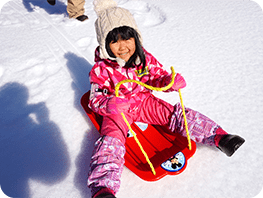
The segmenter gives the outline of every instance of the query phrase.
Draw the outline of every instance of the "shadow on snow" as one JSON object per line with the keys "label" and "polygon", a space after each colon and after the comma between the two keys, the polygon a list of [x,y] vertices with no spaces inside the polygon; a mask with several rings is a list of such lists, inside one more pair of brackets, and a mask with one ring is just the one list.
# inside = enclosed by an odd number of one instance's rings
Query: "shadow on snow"
{"label": "shadow on snow", "polygon": [[11,197],[30,197],[29,181],[30,179],[38,181],[47,185],[51,185],[55,183],[59,182],[65,178],[68,172],[70,165],[69,156],[66,145],[61,135],[61,133],[57,125],[53,122],[49,120],[49,112],[44,102],[42,102],[35,104],[28,104],[27,102],[29,97],[28,88],[18,83],[14,82],[12,83],[8,83],[0,88],[0,173],[0,184],[2,189],[5,194]]}
{"label": "shadow on snow", "polygon": [[49,14],[63,14],[68,15],[67,10],[67,5],[64,3],[60,1],[56,0],[56,4],[53,6],[49,4],[48,4],[47,0],[23,0],[23,4],[24,6],[28,11],[29,12],[33,12],[35,6],[39,7],[43,9]]}
{"label": "shadow on snow", "polygon": [[74,179],[74,183],[77,188],[80,192],[82,197],[90,197],[91,193],[87,186],[87,180],[90,162],[91,155],[94,147],[94,142],[98,139],[99,135],[96,129],[88,118],[80,103],[80,100],[83,94],[85,94],[90,88],[89,73],[92,67],[92,65],[85,59],[74,54],[69,52],[63,56],[67,59],[67,67],[73,80],[72,87],[75,92],[75,100],[74,104],[76,109],[80,111],[86,119],[88,126],[92,126],[90,128],[87,132],[86,130],[86,135],[81,144],[81,149],[76,159],[75,163],[76,167],[76,171]]}

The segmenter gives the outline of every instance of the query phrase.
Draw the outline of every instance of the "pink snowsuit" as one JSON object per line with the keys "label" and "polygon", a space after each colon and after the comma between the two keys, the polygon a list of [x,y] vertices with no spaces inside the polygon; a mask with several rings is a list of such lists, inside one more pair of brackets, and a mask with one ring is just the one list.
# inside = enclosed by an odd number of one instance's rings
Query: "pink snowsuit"
{"label": "pink snowsuit", "polygon": [[[139,81],[155,87],[162,87],[167,85],[171,81],[171,76],[155,58],[145,50],[146,60],[146,69],[141,71],[142,66],[131,68],[120,67],[117,62],[112,61],[108,59],[100,59],[98,49],[95,52],[95,64],[90,73],[90,82],[92,86],[91,91],[89,107],[95,112],[103,116],[103,122],[101,128],[101,138],[95,144],[95,148],[91,160],[91,168],[89,173],[88,184],[92,191],[93,196],[101,187],[106,187],[117,193],[120,186],[120,179],[124,163],[125,146],[124,146],[128,131],[128,127],[120,114],[110,114],[107,110],[107,104],[111,97],[115,96],[115,85],[122,80],[131,79]],[[136,121],[157,125],[166,125],[170,126],[171,131],[177,132],[186,137],[186,132],[184,128],[184,121],[181,107],[179,103],[174,106],[152,95],[152,91],[134,83],[125,83],[120,86],[119,94],[121,98],[126,98],[131,105],[125,116],[130,124]],[[197,142],[209,145],[214,145],[215,130],[220,126],[205,116],[196,111],[186,108],[186,114],[189,131],[193,140]],[[184,78],[179,78],[174,82],[185,84]],[[167,91],[175,91],[175,88],[172,88]]]}

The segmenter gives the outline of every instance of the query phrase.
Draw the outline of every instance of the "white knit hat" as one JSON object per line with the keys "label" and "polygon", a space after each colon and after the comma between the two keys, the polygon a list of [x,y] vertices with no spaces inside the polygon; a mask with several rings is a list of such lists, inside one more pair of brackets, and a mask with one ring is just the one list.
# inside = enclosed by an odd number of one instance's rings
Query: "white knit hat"
{"label": "white knit hat", "polygon": [[94,3],[94,9],[97,14],[98,17],[95,23],[95,27],[97,35],[97,39],[100,47],[100,58],[105,59],[113,59],[113,58],[109,56],[106,50],[105,43],[106,38],[109,32],[115,28],[118,27],[124,26],[128,26],[134,28],[137,32],[138,33],[141,44],[142,44],[142,39],[140,31],[139,31],[134,18],[132,14],[126,9],[119,7],[117,7],[117,3],[113,0],[94,0],[93,5]]}

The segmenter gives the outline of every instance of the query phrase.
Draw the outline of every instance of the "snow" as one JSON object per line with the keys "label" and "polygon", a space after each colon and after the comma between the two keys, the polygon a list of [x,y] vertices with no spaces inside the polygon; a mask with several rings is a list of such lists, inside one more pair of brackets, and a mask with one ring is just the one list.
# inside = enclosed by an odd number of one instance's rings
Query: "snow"
{"label": "snow", "polygon": [[[152,183],[143,181],[126,168],[124,168],[121,187],[117,198],[165,198],[176,197],[185,198],[189,197],[242,198],[254,197],[261,191],[263,184],[262,132],[263,104],[263,16],[261,7],[256,2],[235,0],[229,1],[195,1],[119,0],[119,5],[130,10],[134,16],[143,35],[144,47],[158,59],[168,71],[171,65],[186,78],[187,87],[182,90],[185,105],[201,112],[216,121],[229,133],[238,134],[245,138],[246,142],[233,157],[229,158],[215,148],[198,145],[196,154],[189,160],[187,169],[181,174],[176,176],[169,176]],[[94,142],[99,136],[97,131],[85,114],[79,102],[82,95],[90,88],[88,74],[94,63],[94,51],[97,45],[94,23],[96,19],[91,0],[86,0],[85,10],[90,19],[84,22],[68,18],[66,11],[67,0],[59,0],[55,6],[50,6],[46,1],[30,0],[12,0],[3,5],[0,16],[0,148],[0,185],[4,193],[12,197],[50,198],[65,197],[71,198],[90,197],[90,191],[86,186],[90,158]],[[159,97],[173,104],[180,101],[177,93],[154,93]]]}

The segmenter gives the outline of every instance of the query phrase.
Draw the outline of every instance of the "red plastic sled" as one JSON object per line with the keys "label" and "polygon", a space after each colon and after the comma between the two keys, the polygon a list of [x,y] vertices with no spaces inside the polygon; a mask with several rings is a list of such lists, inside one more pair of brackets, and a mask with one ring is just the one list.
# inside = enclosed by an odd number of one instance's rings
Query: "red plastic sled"
{"label": "red plastic sled", "polygon": [[[140,149],[135,141],[133,137],[128,137],[125,144],[126,148],[125,161],[125,166],[133,172],[139,177],[144,180],[149,181],[155,181],[160,179],[167,175],[174,175],[179,174],[184,171],[187,165],[187,160],[193,156],[196,150],[196,144],[192,140],[192,148],[190,151],[188,148],[188,143],[187,138],[182,136],[177,133],[172,133],[168,128],[161,126],[139,123],[133,123],[131,126],[134,131],[153,165],[156,171],[156,175],[153,174],[150,167]],[[81,104],[84,109],[92,122],[98,131],[100,132],[100,128],[102,121],[102,116],[94,112],[88,107],[89,97],[89,92],[88,92],[82,96],[81,100]]]}

